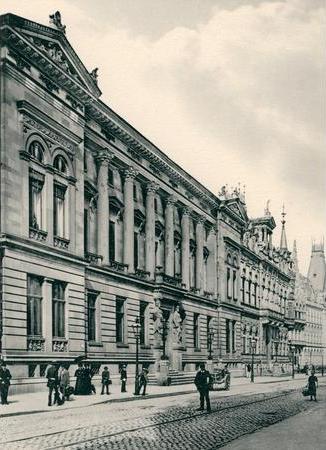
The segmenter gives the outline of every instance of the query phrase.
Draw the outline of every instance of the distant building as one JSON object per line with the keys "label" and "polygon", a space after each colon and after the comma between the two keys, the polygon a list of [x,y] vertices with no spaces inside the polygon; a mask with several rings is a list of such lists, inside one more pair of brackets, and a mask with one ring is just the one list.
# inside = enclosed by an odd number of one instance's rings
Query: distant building
{"label": "distant building", "polygon": [[288,362],[288,331],[294,326],[293,305],[294,274],[285,236],[284,220],[280,247],[273,246],[272,237],[276,224],[267,206],[263,217],[248,219],[243,193],[238,188],[228,191],[224,186],[218,196],[209,191],[100,100],[97,71],[88,72],[67,40],[60,15],[53,15],[50,27],[7,13],[0,18],[1,36],[1,95],[0,233],[1,270],[0,285],[0,355],[7,360],[14,378],[13,384],[27,390],[37,389],[50,360],[64,361],[74,367],[74,358],[84,354],[97,371],[102,364],[108,365],[113,376],[118,374],[119,365],[126,363],[131,374],[135,366],[135,340],[134,327],[137,317],[140,328],[140,363],[149,367],[152,372],[159,370],[163,349],[163,327],[167,328],[165,347],[171,369],[192,372],[200,362],[208,359],[210,338],[214,360],[220,359],[241,373],[253,350],[266,370],[272,373],[274,364]]}
{"label": "distant building", "polygon": [[306,365],[315,365],[317,368],[326,363],[325,357],[326,331],[325,303],[326,293],[325,279],[326,271],[324,248],[323,244],[312,244],[311,259],[307,277],[300,274],[297,261],[297,252],[296,243],[294,243],[293,252],[293,258],[296,275],[295,282],[295,316],[294,318],[295,326],[290,336],[291,342],[295,348],[295,364],[301,368]]}

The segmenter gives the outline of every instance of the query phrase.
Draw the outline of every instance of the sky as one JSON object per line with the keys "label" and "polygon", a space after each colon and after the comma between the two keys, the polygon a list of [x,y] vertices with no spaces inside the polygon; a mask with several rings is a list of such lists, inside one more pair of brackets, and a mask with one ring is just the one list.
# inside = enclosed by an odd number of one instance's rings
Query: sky
{"label": "sky", "polygon": [[290,0],[284,1],[229,0],[1,0],[0,13],[11,12],[48,25],[48,15],[60,9],[63,23],[67,26],[67,37],[88,70],[99,67],[99,85],[103,93],[102,99],[163,151],[214,193],[218,193],[222,185],[246,185],[246,199],[249,217],[262,216],[267,201],[278,226],[275,232],[274,244],[279,244],[282,205],[285,204],[287,237],[291,251],[293,240],[297,240],[300,271],[305,274],[309,264],[312,239],[320,241],[326,233],[326,204],[325,99],[325,34],[326,4],[324,0]]}

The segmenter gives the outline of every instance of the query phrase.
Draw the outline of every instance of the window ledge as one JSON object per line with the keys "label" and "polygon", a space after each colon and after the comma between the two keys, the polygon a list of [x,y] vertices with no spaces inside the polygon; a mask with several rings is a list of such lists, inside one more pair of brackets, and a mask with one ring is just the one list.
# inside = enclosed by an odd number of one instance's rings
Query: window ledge
{"label": "window ledge", "polygon": [[88,346],[97,347],[103,347],[103,343],[95,341],[89,341],[87,342]]}
{"label": "window ledge", "polygon": [[117,348],[129,348],[129,345],[124,343],[116,343]]}

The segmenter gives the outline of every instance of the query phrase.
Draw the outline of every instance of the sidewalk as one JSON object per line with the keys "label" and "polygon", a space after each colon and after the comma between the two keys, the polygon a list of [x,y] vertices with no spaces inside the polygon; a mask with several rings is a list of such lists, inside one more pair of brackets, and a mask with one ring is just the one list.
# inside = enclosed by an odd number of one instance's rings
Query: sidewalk
{"label": "sidewalk", "polygon": [[[9,405],[0,405],[0,418],[5,417],[45,412],[49,412],[59,409],[67,409],[82,408],[104,403],[126,402],[130,401],[179,395],[192,394],[197,394],[194,384],[179,385],[171,386],[155,386],[151,385],[147,386],[148,393],[145,397],[133,395],[134,385],[128,384],[126,393],[120,393],[120,384],[115,384],[110,386],[110,395],[100,395],[98,391],[96,395],[82,396],[72,396],[71,400],[66,402],[59,407],[55,406],[47,407],[47,391],[23,394],[9,395]],[[273,385],[276,383],[286,383],[293,388],[298,387],[296,381],[302,386],[306,377],[305,375],[297,375],[294,381],[289,377],[255,377],[255,383],[250,383],[250,379],[246,378],[232,378],[230,391],[217,391],[225,396],[239,394],[239,389],[233,390],[234,387],[245,388],[243,393],[248,393],[259,392],[259,386],[266,385]]]}

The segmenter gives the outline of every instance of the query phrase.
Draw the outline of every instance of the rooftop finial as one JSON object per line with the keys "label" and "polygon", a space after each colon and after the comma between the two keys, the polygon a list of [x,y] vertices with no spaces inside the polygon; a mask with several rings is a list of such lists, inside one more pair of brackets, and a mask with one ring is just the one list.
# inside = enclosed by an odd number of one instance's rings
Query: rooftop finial
{"label": "rooftop finial", "polygon": [[288,250],[287,243],[287,241],[285,229],[285,222],[286,224],[285,218],[286,214],[285,212],[285,208],[284,204],[283,204],[281,216],[282,216],[282,222],[281,220],[282,226],[282,230],[281,234],[280,247],[281,250]]}
{"label": "rooftop finial", "polygon": [[50,24],[53,24],[58,30],[63,32],[64,34],[66,30],[66,26],[62,24],[61,19],[61,13],[58,11],[57,10],[54,14],[50,15],[49,16],[50,20]]}
{"label": "rooftop finial", "polygon": [[271,201],[269,198],[266,203],[266,207],[264,211],[264,215],[266,216],[270,216],[271,215],[270,208],[269,210]]}

